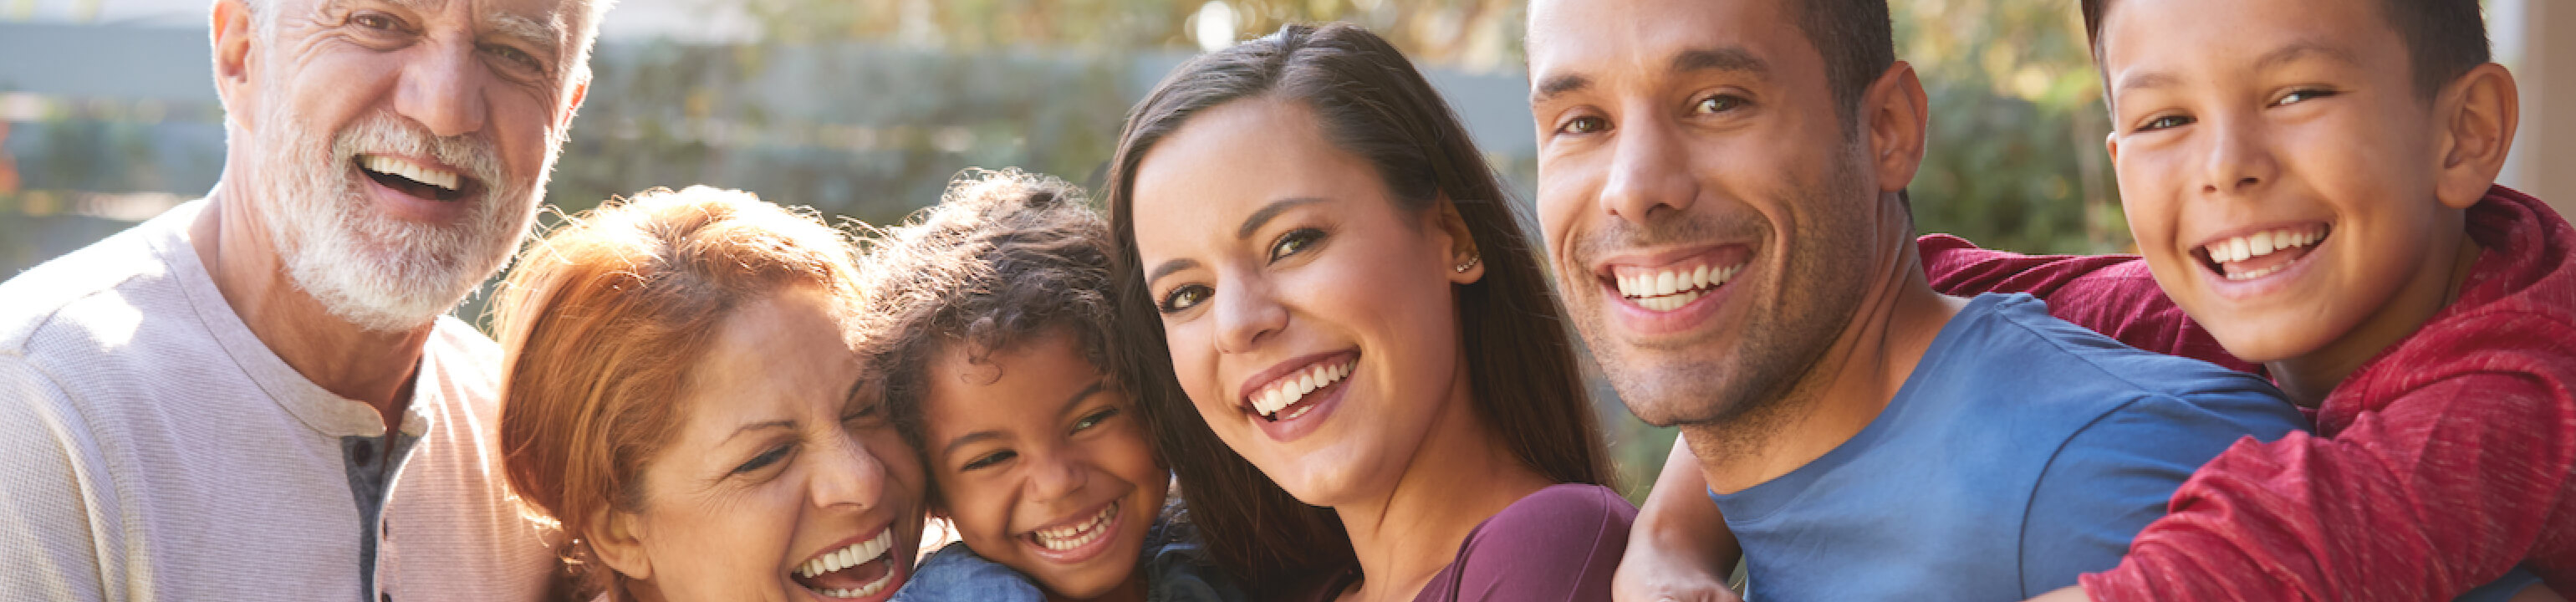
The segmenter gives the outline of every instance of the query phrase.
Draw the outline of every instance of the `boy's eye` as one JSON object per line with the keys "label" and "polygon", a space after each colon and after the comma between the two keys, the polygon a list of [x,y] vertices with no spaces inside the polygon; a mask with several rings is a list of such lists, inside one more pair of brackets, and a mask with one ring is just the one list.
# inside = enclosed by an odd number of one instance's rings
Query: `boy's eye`
{"label": "boy's eye", "polygon": [[1165,314],[1172,314],[1187,310],[1205,301],[1211,294],[1211,289],[1202,285],[1191,284],[1179,287],[1166,294],[1162,301],[1158,305],[1158,309]]}
{"label": "boy's eye", "polygon": [[1567,120],[1557,128],[1557,133],[1564,134],[1593,134],[1607,129],[1608,123],[1605,119],[1595,116],[1582,116]]}
{"label": "boy's eye", "polygon": [[2302,89],[2291,91],[2272,103],[2273,107],[2285,106],[2311,100],[2333,96],[2336,92],[2320,89]]}
{"label": "boy's eye", "polygon": [[1016,451],[1002,450],[979,456],[971,460],[961,467],[960,471],[970,471],[993,466],[1017,457]]}
{"label": "boy's eye", "polygon": [[1693,110],[1698,113],[1709,114],[1723,113],[1741,108],[1746,102],[1743,98],[1732,95],[1725,95],[1721,94],[1704,98],[1694,104]]}
{"label": "boy's eye", "polygon": [[1113,417],[1120,415],[1121,411],[1116,408],[1105,408],[1081,419],[1072,428],[1073,432],[1082,432],[1098,426]]}
{"label": "boy's eye", "polygon": [[1323,231],[1311,228],[1300,228],[1284,234],[1274,242],[1270,250],[1269,261],[1273,263],[1303,250],[1323,238]]}
{"label": "boy's eye", "polygon": [[2187,116],[2173,115],[2155,117],[2140,125],[2135,131],[2156,131],[2189,125],[2197,121]]}
{"label": "boy's eye", "polygon": [[785,458],[792,450],[792,445],[780,445],[761,454],[740,465],[732,471],[732,474],[743,474],[759,470],[777,463]]}

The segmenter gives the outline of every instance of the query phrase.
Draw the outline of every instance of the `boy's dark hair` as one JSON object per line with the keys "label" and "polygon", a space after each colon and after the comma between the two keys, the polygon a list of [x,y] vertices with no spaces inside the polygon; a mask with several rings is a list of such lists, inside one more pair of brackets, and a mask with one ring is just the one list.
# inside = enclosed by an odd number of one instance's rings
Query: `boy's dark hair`
{"label": "boy's dark hair", "polygon": [[[2407,49],[2417,94],[2428,99],[2450,81],[2492,60],[2479,0],[2374,0],[2381,10],[2381,16],[2401,38]],[[2080,5],[2090,47],[2098,63],[2101,54],[2100,37],[2102,22],[2116,0],[2081,0]]]}
{"label": "boy's dark hair", "polygon": [[[947,344],[962,344],[971,362],[982,363],[992,354],[1058,329],[1071,335],[1093,367],[1106,366],[1105,348],[1109,330],[1109,235],[1104,220],[1091,209],[1079,188],[1058,178],[1012,170],[967,169],[954,178],[939,204],[923,209],[868,243],[859,287],[865,302],[856,320],[863,359],[883,380],[884,412],[908,441],[928,459],[921,421],[928,361]],[[941,503],[934,487],[927,497],[935,507]]]}
{"label": "boy's dark hair", "polygon": [[1870,85],[1894,64],[1895,56],[1890,12],[1886,0],[1788,0],[1791,13],[1798,27],[1820,54],[1825,65],[1828,86],[1839,109],[1844,134],[1847,138],[1859,135],[1858,119],[1863,96]]}

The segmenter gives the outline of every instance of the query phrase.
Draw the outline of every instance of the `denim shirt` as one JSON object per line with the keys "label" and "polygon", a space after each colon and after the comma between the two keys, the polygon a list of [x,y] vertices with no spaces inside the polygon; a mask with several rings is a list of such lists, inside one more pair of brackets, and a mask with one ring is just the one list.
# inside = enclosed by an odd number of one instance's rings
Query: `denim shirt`
{"label": "denim shirt", "polygon": [[[1177,502],[1168,506],[1148,532],[1136,569],[1144,573],[1147,602],[1242,602],[1249,597],[1219,572],[1201,547],[1193,541],[1186,519],[1178,519]],[[890,602],[939,602],[957,600],[1004,602],[1045,602],[1045,592],[1036,581],[1010,567],[982,558],[961,542],[945,546],[917,566],[909,580]]]}

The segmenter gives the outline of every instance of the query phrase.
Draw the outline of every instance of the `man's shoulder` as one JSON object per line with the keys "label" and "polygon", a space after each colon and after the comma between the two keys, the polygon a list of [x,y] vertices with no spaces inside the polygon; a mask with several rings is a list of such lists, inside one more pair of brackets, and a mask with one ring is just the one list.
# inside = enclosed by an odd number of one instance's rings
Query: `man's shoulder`
{"label": "man's shoulder", "polygon": [[1950,350],[1971,354],[1979,372],[2014,374],[2059,385],[2021,390],[2020,394],[2043,397],[2099,397],[2106,393],[2119,393],[2122,399],[2160,396],[2194,400],[2212,395],[2231,397],[2251,396],[2286,404],[2277,389],[2260,377],[2198,360],[2138,349],[2110,337],[2049,315],[2044,303],[2028,295],[1982,295],[1977,303],[1990,303],[1977,325],[1988,332],[1976,339],[1978,348]]}
{"label": "man's shoulder", "polygon": [[439,316],[425,347],[425,354],[433,357],[438,379],[456,396],[456,400],[485,413],[496,413],[500,392],[503,355],[499,346],[476,328],[453,316]]}
{"label": "man's shoulder", "polygon": [[[71,329],[79,331],[111,330],[100,335],[113,335],[140,317],[132,315],[136,307],[182,294],[170,281],[170,268],[164,248],[171,227],[184,226],[184,216],[166,214],[36,266],[0,282],[0,353],[27,353],[30,340],[46,329]],[[194,215],[194,203],[168,213]]]}

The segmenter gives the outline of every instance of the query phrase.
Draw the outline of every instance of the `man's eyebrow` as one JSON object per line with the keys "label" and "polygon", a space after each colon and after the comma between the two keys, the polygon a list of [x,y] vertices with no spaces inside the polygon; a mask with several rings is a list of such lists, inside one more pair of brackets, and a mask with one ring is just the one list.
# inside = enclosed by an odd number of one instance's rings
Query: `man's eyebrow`
{"label": "man's eyebrow", "polygon": [[496,34],[522,42],[550,52],[556,50],[562,39],[561,30],[549,20],[541,20],[505,12],[493,12],[480,17],[481,25]]}
{"label": "man's eyebrow", "polygon": [[1721,71],[1745,74],[1760,79],[1767,79],[1770,71],[1768,63],[1742,47],[1687,49],[1675,54],[1671,62],[1670,70],[1680,73],[1704,71]]}
{"label": "man's eyebrow", "polygon": [[2358,65],[2359,61],[2348,51],[2312,40],[2300,40],[2267,52],[2258,58],[2254,64],[2257,70],[2267,69],[2282,66],[2313,55],[2319,55],[2351,65]]}
{"label": "man's eyebrow", "polygon": [[1531,104],[1542,104],[1562,95],[1587,89],[1592,85],[1591,79],[1575,73],[1548,77],[1533,88]]}
{"label": "man's eyebrow", "polygon": [[1248,238],[1268,222],[1285,212],[1296,207],[1324,201],[1317,197],[1292,197],[1272,201],[1249,215],[1239,227],[1236,235],[1238,239]]}

